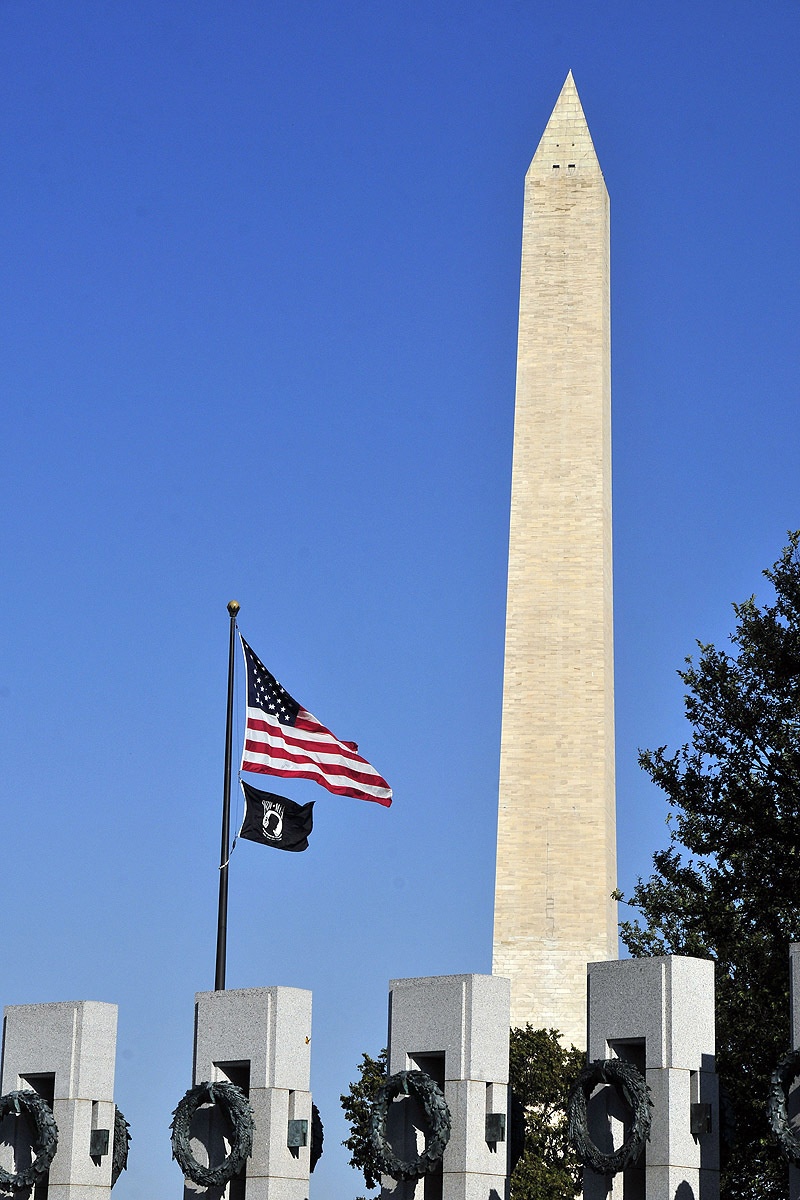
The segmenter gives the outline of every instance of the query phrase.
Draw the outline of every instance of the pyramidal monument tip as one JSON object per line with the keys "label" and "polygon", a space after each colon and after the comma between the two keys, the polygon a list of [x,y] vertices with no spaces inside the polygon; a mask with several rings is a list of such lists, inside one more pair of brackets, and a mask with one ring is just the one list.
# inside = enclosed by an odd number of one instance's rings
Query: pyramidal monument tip
{"label": "pyramidal monument tip", "polygon": [[584,170],[591,164],[599,171],[599,163],[571,69],[566,78],[531,162],[531,169],[541,169],[543,173],[547,171],[576,171],[582,163]]}

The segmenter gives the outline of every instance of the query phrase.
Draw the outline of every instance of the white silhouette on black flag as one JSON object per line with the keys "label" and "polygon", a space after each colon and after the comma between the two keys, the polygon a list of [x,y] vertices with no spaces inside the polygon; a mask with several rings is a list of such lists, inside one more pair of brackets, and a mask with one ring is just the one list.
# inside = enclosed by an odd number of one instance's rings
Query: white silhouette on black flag
{"label": "white silhouette on black flag", "polygon": [[282,796],[260,790],[240,780],[245,799],[245,814],[239,837],[287,851],[298,852],[306,850],[308,846],[308,835],[312,832],[314,800],[302,806]]}

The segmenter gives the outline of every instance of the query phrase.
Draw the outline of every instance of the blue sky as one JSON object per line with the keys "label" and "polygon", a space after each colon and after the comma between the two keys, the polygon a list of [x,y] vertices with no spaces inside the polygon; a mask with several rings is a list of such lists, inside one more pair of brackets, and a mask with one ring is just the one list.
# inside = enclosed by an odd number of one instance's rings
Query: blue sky
{"label": "blue sky", "polygon": [[362,1052],[384,1044],[388,978],[489,970],[518,281],[523,177],[568,69],[572,68],[611,196],[617,739],[620,885],[628,889],[666,837],[664,805],[636,767],[637,749],[685,739],[678,668],[696,640],[723,641],[732,626],[731,601],[766,594],[760,574],[799,522],[797,74],[800,13],[795,3],[476,2],[384,5],[201,0],[123,5],[3,0],[0,10],[2,508],[1,794],[6,871],[2,1004],[89,997],[120,1004],[116,1099],[133,1126],[131,1167],[115,1189],[121,1200],[177,1194],[182,1183],[167,1142],[170,1112],[190,1084],[193,992],[213,986],[229,598],[239,599],[243,634],[287,688],[343,738],[353,738],[396,789],[392,810],[328,795],[310,782],[286,786],[296,801],[318,800],[310,852],[293,857],[243,843],[232,857],[228,986],[305,986],[314,990],[313,1089],[326,1126],[326,1149],[312,1183],[312,1197],[353,1196],[338,1102]]}

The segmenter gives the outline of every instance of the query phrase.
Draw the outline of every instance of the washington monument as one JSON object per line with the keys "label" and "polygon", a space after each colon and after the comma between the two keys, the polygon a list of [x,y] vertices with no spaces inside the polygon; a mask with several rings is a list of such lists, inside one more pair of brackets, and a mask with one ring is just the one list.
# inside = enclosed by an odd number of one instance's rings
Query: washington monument
{"label": "washington monument", "polygon": [[586,962],[617,957],[616,870],[614,740],[610,399],[610,285],[608,193],[575,86],[570,72],[527,172],[525,183],[510,533],[494,926],[493,971],[512,980],[512,1024],[560,1028],[567,1043],[585,1046]]}

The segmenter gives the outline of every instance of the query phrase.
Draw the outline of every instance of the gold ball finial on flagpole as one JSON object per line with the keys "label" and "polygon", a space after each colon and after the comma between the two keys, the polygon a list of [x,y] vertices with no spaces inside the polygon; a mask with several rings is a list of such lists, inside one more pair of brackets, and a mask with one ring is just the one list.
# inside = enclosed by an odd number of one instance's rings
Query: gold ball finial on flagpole
{"label": "gold ball finial on flagpole", "polygon": [[232,618],[236,616],[241,608],[237,600],[231,600],[227,606],[227,610]]}

